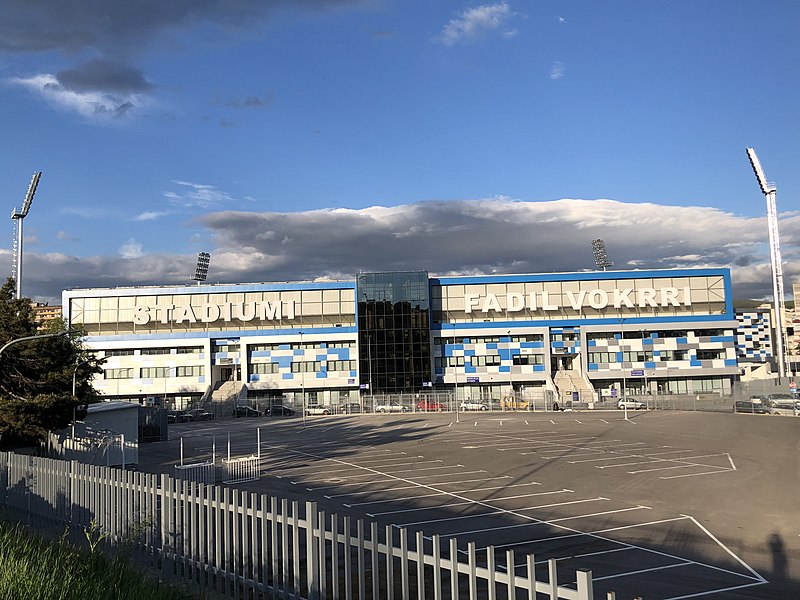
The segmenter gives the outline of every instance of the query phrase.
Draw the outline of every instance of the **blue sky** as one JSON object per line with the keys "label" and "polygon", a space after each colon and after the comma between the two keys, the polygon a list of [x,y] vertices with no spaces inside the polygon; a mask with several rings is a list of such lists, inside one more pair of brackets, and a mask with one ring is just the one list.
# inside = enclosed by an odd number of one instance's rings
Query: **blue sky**
{"label": "blue sky", "polygon": [[[64,288],[189,282],[199,250],[212,253],[209,281],[236,282],[349,278],[360,270],[428,269],[432,274],[574,271],[592,268],[591,239],[603,238],[615,269],[730,266],[736,297],[769,297],[772,290],[765,205],[744,150],[753,146],[777,192],[786,290],[800,277],[800,156],[797,99],[800,76],[800,3],[793,1],[512,1],[484,2],[395,0],[211,1],[0,0],[0,115],[0,185],[8,214],[22,201],[33,171],[44,172],[24,229],[23,294],[57,304]],[[0,242],[0,260],[10,276],[13,227],[11,219]]]}

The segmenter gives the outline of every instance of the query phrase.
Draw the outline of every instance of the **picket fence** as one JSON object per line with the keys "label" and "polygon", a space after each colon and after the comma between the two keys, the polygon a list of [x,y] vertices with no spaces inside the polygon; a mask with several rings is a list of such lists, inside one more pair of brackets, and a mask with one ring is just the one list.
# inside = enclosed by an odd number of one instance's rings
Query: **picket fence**
{"label": "picket fence", "polygon": [[[238,599],[256,600],[278,598],[321,600],[434,599],[509,600],[541,598],[575,600],[593,600],[592,573],[584,569],[568,575],[574,581],[568,586],[559,585],[556,559],[538,566],[533,555],[526,555],[524,564],[517,565],[513,549],[499,554],[499,564],[493,547],[478,551],[471,541],[464,550],[453,537],[444,545],[438,536],[426,537],[421,531],[410,535],[407,530],[320,511],[315,502],[300,502],[214,485],[205,485],[179,478],[10,453],[0,453],[0,504],[15,511],[86,531],[92,528],[107,534],[106,543],[125,547],[160,571],[165,579],[187,579],[198,588]],[[536,580],[536,569],[547,570],[547,580]]]}

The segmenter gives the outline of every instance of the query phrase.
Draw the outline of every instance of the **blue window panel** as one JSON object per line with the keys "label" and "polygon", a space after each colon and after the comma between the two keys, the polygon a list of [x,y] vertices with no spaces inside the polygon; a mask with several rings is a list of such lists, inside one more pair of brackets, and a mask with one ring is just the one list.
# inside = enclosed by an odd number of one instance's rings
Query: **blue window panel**
{"label": "blue window panel", "polygon": [[315,358],[316,362],[317,361],[323,362],[328,360],[328,358],[327,354],[318,354]]}
{"label": "blue window panel", "polygon": [[259,374],[250,374],[249,379],[250,382],[257,382],[261,379],[260,378]]}
{"label": "blue window panel", "polygon": [[476,373],[477,369],[470,364],[466,364],[462,373]]}
{"label": "blue window panel", "polygon": [[444,348],[444,357],[448,357],[453,356],[453,347],[450,345],[445,345]]}
{"label": "blue window panel", "polygon": [[564,328],[551,328],[551,333],[556,334],[560,334],[564,332]]}
{"label": "blue window panel", "polygon": [[724,336],[711,336],[710,341],[713,342],[729,342],[734,340],[733,336],[726,336],[722,335]]}
{"label": "blue window panel", "polygon": [[357,371],[353,370],[349,372],[349,377],[353,378],[357,377]]}
{"label": "blue window panel", "polygon": [[656,367],[656,363],[651,361],[645,361],[644,363],[644,367],[647,369],[655,369]]}
{"label": "blue window panel", "polygon": [[678,337],[680,338],[676,338],[676,343],[679,344],[687,344],[688,342],[688,338],[684,337]]}
{"label": "blue window panel", "polygon": [[252,357],[269,357],[270,355],[270,351],[252,351],[251,354]]}
{"label": "blue window panel", "polygon": [[489,343],[485,345],[487,349],[497,349],[498,346],[497,343]]}
{"label": "blue window panel", "polygon": [[327,378],[327,372],[321,371],[316,373],[316,378],[319,379],[323,379]]}
{"label": "blue window panel", "polygon": [[206,379],[205,376],[199,376],[198,379],[198,383],[205,383]]}
{"label": "blue window panel", "polygon": [[565,347],[565,345],[563,341],[553,341],[551,345],[554,348],[561,348]]}
{"label": "blue window panel", "polygon": [[470,357],[475,356],[475,350],[469,350],[469,349],[464,351],[464,356],[466,357]]}
{"label": "blue window panel", "polygon": [[588,340],[587,343],[589,347],[594,347],[597,345],[596,340]]}
{"label": "blue window panel", "polygon": [[516,352],[512,349],[500,349],[498,353],[500,357],[501,361],[507,362],[511,361],[514,354],[519,354],[519,351]]}
{"label": "blue window panel", "polygon": [[644,338],[643,341],[643,346],[646,345],[652,346],[654,344],[654,340],[651,338]]}
{"label": "blue window panel", "polygon": [[725,359],[724,363],[726,367],[727,366],[731,366],[733,367],[738,366],[737,360],[735,359]]}
{"label": "blue window panel", "polygon": [[521,342],[520,344],[520,348],[544,348],[544,342],[542,341],[540,342]]}
{"label": "blue window panel", "polygon": [[279,347],[280,350],[289,350],[291,349],[291,345],[289,344],[283,344],[279,345]]}
{"label": "blue window panel", "polygon": [[696,367],[702,366],[702,365],[701,361],[695,358],[692,358],[690,361],[690,366],[698,366]]}
{"label": "blue window panel", "polygon": [[661,351],[658,351],[654,350],[653,353],[654,357],[660,357],[661,355]]}
{"label": "blue window panel", "polygon": [[279,366],[279,368],[286,369],[290,369],[293,362],[291,356],[284,356],[282,357],[275,357],[275,361]]}
{"label": "blue window panel", "polygon": [[320,347],[323,348],[327,348],[328,346],[329,345],[325,342],[321,342],[323,343],[320,343]]}
{"label": "blue window panel", "polygon": [[302,349],[296,349],[293,351],[293,355],[296,356],[300,356],[304,355],[305,351]]}
{"label": "blue window panel", "polygon": [[617,352],[616,355],[616,362],[621,363],[623,362],[623,353],[621,352]]}
{"label": "blue window panel", "polygon": [[591,371],[599,371],[599,365],[596,363],[589,363],[588,366],[588,370]]}
{"label": "blue window panel", "polygon": [[327,367],[326,365],[322,365],[321,368],[321,372],[327,372]]}
{"label": "blue window panel", "polygon": [[287,380],[294,379],[294,374],[292,373],[282,373],[282,379]]}
{"label": "blue window panel", "polygon": [[435,368],[434,373],[436,375],[443,375],[444,373],[444,369],[442,368]]}
{"label": "blue window panel", "polygon": [[350,356],[350,348],[336,348],[334,349],[329,349],[329,354],[333,354],[338,357],[338,360],[349,360]]}
{"label": "blue window panel", "polygon": [[581,344],[580,340],[578,339],[579,340],[575,340],[573,347],[578,348],[580,348]]}
{"label": "blue window panel", "polygon": [[544,372],[545,370],[545,366],[543,365],[533,365],[533,371],[536,372]]}
{"label": "blue window panel", "polygon": [[499,368],[499,372],[504,373],[510,373],[510,366],[507,365],[503,366],[501,365]]}

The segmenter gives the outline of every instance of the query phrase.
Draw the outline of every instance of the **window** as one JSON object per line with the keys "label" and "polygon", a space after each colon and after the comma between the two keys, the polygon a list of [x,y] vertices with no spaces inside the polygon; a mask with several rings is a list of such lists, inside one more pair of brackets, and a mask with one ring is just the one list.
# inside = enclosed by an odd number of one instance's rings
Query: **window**
{"label": "window", "polygon": [[273,374],[279,372],[279,367],[278,363],[265,362],[263,363],[253,363],[251,366],[251,373],[256,374]]}
{"label": "window", "polygon": [[551,341],[575,341],[577,338],[577,334],[573,332],[566,332],[562,333],[552,333],[550,336]]}
{"label": "window", "polygon": [[327,371],[347,371],[356,370],[357,366],[355,360],[337,360],[333,361],[329,360],[327,364]]}
{"label": "window", "polygon": [[299,350],[297,349],[306,350],[311,350],[319,348],[317,342],[307,342],[301,343],[291,343],[290,346],[292,350]]}
{"label": "window", "polygon": [[134,356],[134,349],[108,349],[104,351],[106,357],[121,356]]}
{"label": "window", "polygon": [[446,358],[446,367],[463,367],[465,363],[464,360],[464,356],[451,356]]}
{"label": "window", "polygon": [[724,351],[719,349],[699,349],[696,351],[698,360],[714,360],[719,359],[724,357]]}
{"label": "window", "polygon": [[354,348],[354,342],[348,341],[338,341],[336,342],[330,342],[326,344],[328,348]]}
{"label": "window", "polygon": [[170,367],[147,367],[145,368],[141,368],[140,373],[140,377],[146,379],[161,378],[165,378],[169,377],[170,373]]}
{"label": "window", "polygon": [[203,347],[180,347],[176,349],[176,354],[198,354],[202,353]]}
{"label": "window", "polygon": [[688,350],[662,350],[660,353],[660,357],[662,361],[684,361],[689,359]]}
{"label": "window", "polygon": [[119,368],[117,369],[108,369],[104,371],[104,379],[133,379],[134,368]]}
{"label": "window", "polygon": [[308,361],[306,362],[292,362],[291,369],[292,373],[321,372],[321,361]]}
{"label": "window", "polygon": [[146,348],[141,350],[141,355],[145,356],[154,355],[167,355],[171,353],[171,348]]}
{"label": "window", "polygon": [[204,367],[201,365],[194,366],[178,366],[176,369],[176,377],[197,377],[203,375]]}
{"label": "window", "polygon": [[501,364],[500,355],[486,355],[484,356],[475,356],[471,357],[470,362],[473,367],[486,366],[498,366]]}
{"label": "window", "polygon": [[613,363],[617,362],[617,352],[590,352],[588,355],[588,362],[593,364],[604,363]]}
{"label": "window", "polygon": [[526,355],[513,355],[512,360],[513,365],[540,365],[544,364],[544,356],[540,354],[530,354]]}

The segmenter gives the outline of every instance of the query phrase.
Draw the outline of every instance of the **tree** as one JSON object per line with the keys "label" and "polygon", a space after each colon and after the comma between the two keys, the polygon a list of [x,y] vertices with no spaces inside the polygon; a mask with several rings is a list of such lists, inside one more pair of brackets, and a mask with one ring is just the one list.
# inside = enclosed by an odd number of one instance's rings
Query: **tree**
{"label": "tree", "polygon": [[[7,347],[0,356],[0,448],[34,444],[45,440],[48,432],[66,427],[72,420],[76,410],[82,405],[99,401],[100,397],[91,384],[91,375],[102,372],[102,359],[97,359],[83,347],[79,335],[68,333],[62,319],[49,323],[46,331],[39,331],[30,298],[15,299],[15,281],[11,277],[0,289],[0,347],[11,341],[26,337],[58,333],[65,334],[15,343]],[[75,375],[75,397],[71,392]]]}

